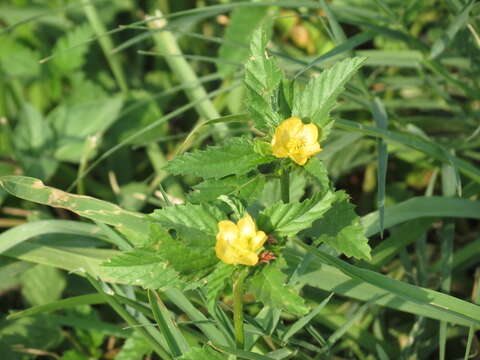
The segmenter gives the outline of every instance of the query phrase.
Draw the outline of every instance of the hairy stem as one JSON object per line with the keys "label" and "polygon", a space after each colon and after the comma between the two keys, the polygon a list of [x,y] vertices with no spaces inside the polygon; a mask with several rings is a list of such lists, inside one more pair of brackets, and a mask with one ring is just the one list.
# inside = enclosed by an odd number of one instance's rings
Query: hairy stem
{"label": "hairy stem", "polygon": [[290,199],[290,188],[289,190],[290,184],[290,180],[289,175],[290,175],[288,171],[284,171],[282,175],[280,180],[281,182],[281,197],[283,202],[285,203],[289,203]]}
{"label": "hairy stem", "polygon": [[235,336],[236,344],[238,349],[243,349],[245,341],[244,336],[243,313],[243,304],[244,282],[245,278],[248,273],[248,269],[244,269],[239,271],[237,277],[234,281],[233,293],[234,307],[234,322]]}

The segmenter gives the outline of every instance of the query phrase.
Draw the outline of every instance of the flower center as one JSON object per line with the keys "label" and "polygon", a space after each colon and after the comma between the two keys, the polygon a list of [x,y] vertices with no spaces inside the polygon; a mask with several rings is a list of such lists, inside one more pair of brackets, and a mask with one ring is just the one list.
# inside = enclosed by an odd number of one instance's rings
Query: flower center
{"label": "flower center", "polygon": [[303,139],[299,138],[290,138],[287,143],[286,146],[291,153],[297,153],[302,151],[305,145]]}

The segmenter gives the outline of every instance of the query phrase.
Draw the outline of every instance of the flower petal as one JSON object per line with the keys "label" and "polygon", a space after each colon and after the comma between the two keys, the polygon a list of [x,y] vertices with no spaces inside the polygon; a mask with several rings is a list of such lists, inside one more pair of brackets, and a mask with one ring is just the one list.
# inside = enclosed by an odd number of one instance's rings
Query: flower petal
{"label": "flower petal", "polygon": [[290,153],[290,157],[293,161],[299,165],[303,166],[307,161],[309,157],[306,155],[304,151],[300,151],[302,152]]}
{"label": "flower petal", "polygon": [[303,142],[306,144],[310,144],[317,143],[318,141],[318,127],[314,124],[306,124],[299,133],[298,136],[302,138]]}
{"label": "flower petal", "polygon": [[217,241],[223,241],[229,243],[234,243],[237,239],[239,237],[239,233],[237,225],[231,221],[227,220],[223,220],[225,221],[220,221],[218,224],[219,231],[217,235]]}
{"label": "flower petal", "polygon": [[300,118],[296,117],[290,117],[282,122],[278,127],[278,129],[286,131],[289,135],[291,137],[295,137],[302,129],[304,125]]}
{"label": "flower petal", "polygon": [[240,237],[248,238],[249,239],[255,236],[256,232],[256,226],[251,216],[247,215],[241,219],[237,222],[237,225],[239,232]]}
{"label": "flower petal", "polygon": [[316,154],[322,151],[324,149],[321,149],[320,144],[318,142],[308,145],[306,145],[303,149],[304,152],[307,157],[311,157]]}
{"label": "flower petal", "polygon": [[258,231],[255,236],[251,239],[250,244],[250,249],[255,252],[261,248],[264,244],[268,237],[263,231]]}

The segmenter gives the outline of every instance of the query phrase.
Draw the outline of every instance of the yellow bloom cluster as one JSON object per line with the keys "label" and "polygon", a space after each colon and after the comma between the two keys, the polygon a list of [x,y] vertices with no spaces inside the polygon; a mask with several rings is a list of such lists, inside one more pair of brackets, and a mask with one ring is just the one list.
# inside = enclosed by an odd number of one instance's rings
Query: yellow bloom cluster
{"label": "yellow bloom cluster", "polygon": [[250,215],[246,215],[235,224],[231,221],[221,221],[217,224],[219,230],[216,237],[217,240],[215,249],[217,257],[225,263],[230,264],[241,264],[251,266],[256,265],[259,260],[257,253],[260,250],[267,239],[267,235],[262,231],[257,231],[255,223]]}
{"label": "yellow bloom cluster", "polygon": [[318,127],[314,124],[304,124],[299,117],[292,117],[283,121],[276,129],[271,143],[273,155],[279,158],[290,158],[296,163],[303,166],[309,158],[318,153],[322,150],[318,141]]}

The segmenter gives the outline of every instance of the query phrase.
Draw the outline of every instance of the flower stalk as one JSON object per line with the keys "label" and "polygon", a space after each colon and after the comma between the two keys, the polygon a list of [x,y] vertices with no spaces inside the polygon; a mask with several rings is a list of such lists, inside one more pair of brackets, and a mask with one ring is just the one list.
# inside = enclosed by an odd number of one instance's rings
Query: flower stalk
{"label": "flower stalk", "polygon": [[281,194],[282,202],[286,204],[290,202],[290,172],[285,169],[282,174],[280,180]]}
{"label": "flower stalk", "polygon": [[244,326],[243,305],[244,283],[245,279],[248,274],[248,267],[239,271],[233,285],[233,307],[234,313],[233,317],[234,321],[235,337],[237,349],[243,350],[245,342],[244,330]]}

